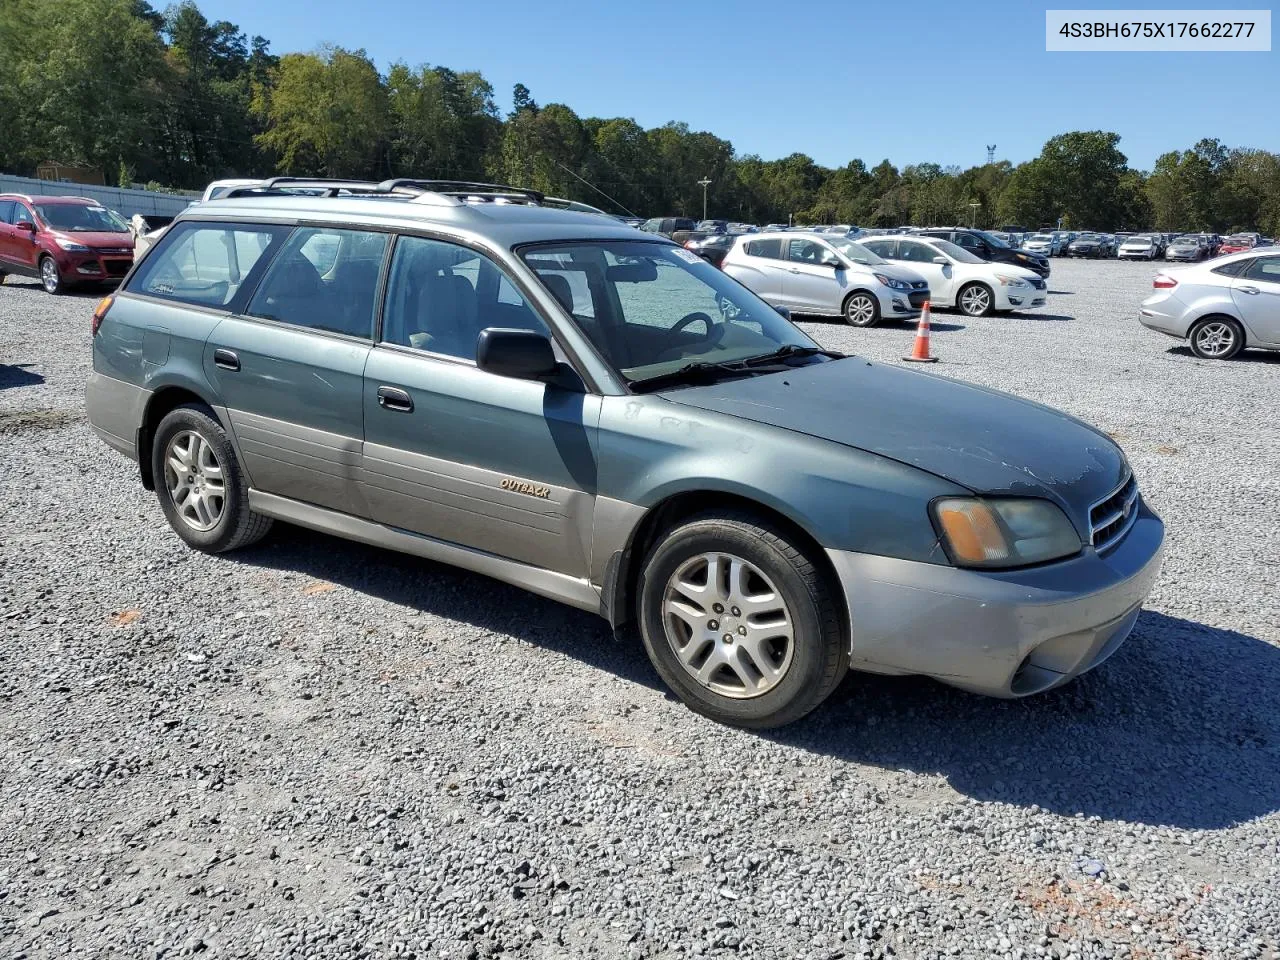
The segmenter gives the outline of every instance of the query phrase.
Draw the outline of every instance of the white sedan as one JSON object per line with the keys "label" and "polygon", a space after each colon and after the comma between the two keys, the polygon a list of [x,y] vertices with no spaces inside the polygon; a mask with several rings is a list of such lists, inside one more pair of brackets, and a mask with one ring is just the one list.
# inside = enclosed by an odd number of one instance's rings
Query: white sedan
{"label": "white sedan", "polygon": [[869,238],[859,242],[883,259],[907,265],[925,277],[929,284],[931,305],[953,306],[969,316],[980,316],[993,312],[1035,309],[1047,303],[1047,283],[1030,270],[1010,264],[984,261],[948,240],[911,236]]}

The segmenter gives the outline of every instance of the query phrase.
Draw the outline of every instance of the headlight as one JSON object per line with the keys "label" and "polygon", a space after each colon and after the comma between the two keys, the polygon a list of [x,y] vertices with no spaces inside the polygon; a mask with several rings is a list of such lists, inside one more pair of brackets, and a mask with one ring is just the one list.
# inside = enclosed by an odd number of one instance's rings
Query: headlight
{"label": "headlight", "polygon": [[88,252],[90,248],[88,246],[63,238],[54,238],[57,245],[64,250],[70,252]]}
{"label": "headlight", "polygon": [[951,559],[957,566],[995,568],[1024,566],[1072,555],[1080,551],[1083,542],[1066,516],[1056,505],[1045,500],[1022,498],[945,498],[934,502],[932,507],[936,527]]}
{"label": "headlight", "polygon": [[908,291],[912,288],[909,283],[877,273],[873,275],[880,283],[896,290]]}
{"label": "headlight", "polygon": [[996,278],[1002,285],[1014,287],[1021,287],[1029,285],[1024,279],[1008,275],[996,274]]}

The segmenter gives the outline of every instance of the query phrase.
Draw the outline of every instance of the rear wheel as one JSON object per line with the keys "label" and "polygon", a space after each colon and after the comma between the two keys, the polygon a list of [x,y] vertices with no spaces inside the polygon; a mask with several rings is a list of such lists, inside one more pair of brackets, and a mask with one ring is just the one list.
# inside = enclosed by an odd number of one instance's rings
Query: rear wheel
{"label": "rear wheel", "polygon": [[692,709],[721,723],[753,728],[775,727],[797,720],[824,701],[848,669],[849,649],[832,583],[793,535],[747,513],[700,514],[664,535],[648,554],[637,591],[641,632],[651,662],[674,693]]}
{"label": "rear wheel", "polygon": [[40,260],[40,275],[42,285],[46,292],[53,295],[61,294],[64,290],[65,286],[60,274],[56,263],[52,257],[46,256]]}
{"label": "rear wheel", "polygon": [[991,289],[980,283],[972,283],[962,288],[957,297],[957,303],[963,313],[969,316],[983,316],[991,312],[993,304],[993,295]]}
{"label": "rear wheel", "polygon": [[1235,320],[1225,317],[1210,317],[1199,320],[1189,331],[1189,345],[1193,353],[1199,358],[1224,360],[1230,359],[1240,352],[1244,345],[1244,331]]}
{"label": "rear wheel", "polygon": [[846,299],[843,311],[846,321],[851,325],[857,327],[872,327],[878,324],[881,318],[881,312],[878,298],[871,294],[864,291],[856,291]]}
{"label": "rear wheel", "polygon": [[174,409],[160,421],[152,448],[152,474],[156,481],[156,491],[166,518],[175,531],[190,546],[208,552],[223,552],[251,544],[265,535],[272,525],[272,519],[255,513],[248,506],[248,486],[226,433],[208,408],[200,404],[185,404]]}

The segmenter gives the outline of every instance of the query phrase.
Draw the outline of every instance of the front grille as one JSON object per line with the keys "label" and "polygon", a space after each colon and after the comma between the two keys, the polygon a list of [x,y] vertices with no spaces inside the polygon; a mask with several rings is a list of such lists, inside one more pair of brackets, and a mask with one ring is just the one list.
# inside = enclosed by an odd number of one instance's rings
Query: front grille
{"label": "front grille", "polygon": [[1138,513],[1139,494],[1135,478],[1131,473],[1123,484],[1107,497],[1093,506],[1090,511],[1091,542],[1097,551],[1102,552],[1114,545],[1126,534],[1136,520]]}
{"label": "front grille", "polygon": [[105,267],[107,275],[111,277],[124,277],[132,264],[132,260],[116,259],[104,259],[103,263]]}
{"label": "front grille", "polygon": [[1047,289],[1047,285],[1046,281],[1038,277],[1036,277],[1029,280],[1033,287],[1039,290],[1043,290]]}
{"label": "front grille", "polygon": [[914,291],[909,294],[909,301],[912,307],[917,309],[922,308],[923,304],[929,300],[929,292],[927,289],[923,291]]}
{"label": "front grille", "polygon": [[912,281],[911,286],[913,290],[917,290],[928,291],[928,285],[927,281]]}

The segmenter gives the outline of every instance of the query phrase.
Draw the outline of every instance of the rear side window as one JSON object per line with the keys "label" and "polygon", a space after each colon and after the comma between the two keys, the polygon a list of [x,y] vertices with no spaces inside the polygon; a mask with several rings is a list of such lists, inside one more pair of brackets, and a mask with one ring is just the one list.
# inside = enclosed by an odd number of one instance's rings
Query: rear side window
{"label": "rear side window", "polygon": [[239,293],[250,288],[259,271],[254,270],[269,261],[268,251],[283,240],[288,231],[287,227],[250,224],[239,225],[188,221],[173,226],[162,238],[158,247],[141,264],[127,287],[130,292],[207,307],[227,307]]}
{"label": "rear side window", "polygon": [[745,251],[748,256],[776,259],[782,259],[782,239],[766,239],[748,241],[745,245]]}
{"label": "rear side window", "polygon": [[251,315],[303,327],[368,339],[372,339],[377,288],[389,237],[386,233],[314,228],[298,228],[291,234],[255,292],[246,312]]}
{"label": "rear side window", "polygon": [[11,200],[0,200],[0,223],[13,223],[12,219],[15,203]]}
{"label": "rear side window", "polygon": [[1211,269],[1216,274],[1231,277],[1237,276],[1241,271],[1249,262],[1248,260],[1240,260]]}

